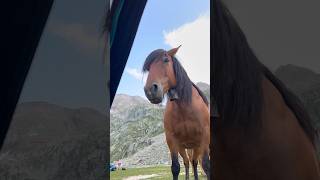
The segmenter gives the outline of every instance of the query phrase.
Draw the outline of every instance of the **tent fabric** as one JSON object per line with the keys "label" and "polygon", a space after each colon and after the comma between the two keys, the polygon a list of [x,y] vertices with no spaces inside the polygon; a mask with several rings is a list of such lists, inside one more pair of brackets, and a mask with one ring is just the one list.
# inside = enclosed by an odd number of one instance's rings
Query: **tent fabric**
{"label": "tent fabric", "polygon": [[112,41],[110,52],[110,106],[112,103],[123,72],[131,49],[134,40],[139,24],[141,18],[146,4],[147,0],[137,0],[133,1],[129,0],[125,0],[122,5],[120,13],[117,18],[112,17],[112,21],[118,21],[111,23],[117,26],[111,28],[116,30],[112,38],[111,36]]}
{"label": "tent fabric", "polygon": [[112,47],[114,37],[115,35],[116,30],[117,26],[120,13],[122,9],[123,5],[125,1],[126,0],[120,0],[115,2],[118,3],[114,10],[113,19],[112,23],[114,23],[111,26],[112,28],[110,32],[110,44]]}
{"label": "tent fabric", "polygon": [[4,46],[1,50],[2,55],[0,63],[0,78],[1,80],[0,97],[0,149],[1,149],[13,115],[17,103],[26,77],[29,69],[46,22],[54,0],[16,0],[14,1],[6,1],[1,4],[1,10],[4,20],[2,21],[1,34],[1,42]]}

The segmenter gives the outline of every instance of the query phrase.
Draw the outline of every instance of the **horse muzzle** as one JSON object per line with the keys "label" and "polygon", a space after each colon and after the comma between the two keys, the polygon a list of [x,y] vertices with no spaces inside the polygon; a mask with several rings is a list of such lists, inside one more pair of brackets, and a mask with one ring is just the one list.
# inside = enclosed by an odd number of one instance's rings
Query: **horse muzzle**
{"label": "horse muzzle", "polygon": [[150,87],[144,87],[145,94],[149,101],[153,104],[158,104],[162,102],[163,98],[163,88],[161,84],[157,83],[153,83]]}

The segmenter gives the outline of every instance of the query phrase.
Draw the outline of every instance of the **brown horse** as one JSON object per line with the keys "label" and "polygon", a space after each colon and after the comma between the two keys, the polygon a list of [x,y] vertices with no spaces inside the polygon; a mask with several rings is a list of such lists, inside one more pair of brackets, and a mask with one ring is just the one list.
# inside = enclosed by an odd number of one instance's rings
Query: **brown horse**
{"label": "brown horse", "polygon": [[211,106],[216,106],[220,116],[212,119],[211,123],[213,131],[212,136],[214,149],[213,172],[214,180],[320,180],[320,175],[319,166],[314,142],[316,134],[308,114],[304,109],[299,99],[292,93],[262,64],[258,60],[254,53],[250,48],[245,36],[227,8],[219,0],[215,0],[213,4],[213,25],[214,29],[213,38],[213,60],[211,69],[213,73],[212,79],[214,84],[213,93],[214,104]]}
{"label": "brown horse", "polygon": [[165,110],[164,117],[164,126],[167,143],[171,154],[172,164],[171,168],[173,176],[173,179],[177,179],[180,171],[180,165],[178,159],[178,153],[182,156],[185,165],[186,179],[189,179],[189,160],[185,149],[193,149],[192,162],[195,179],[198,179],[198,174],[197,169],[198,159],[202,158],[202,166],[209,180],[210,177],[209,171],[210,167],[209,154],[210,132],[210,117],[209,113],[208,102],[206,98],[196,85],[192,83],[184,69],[176,58],[175,55],[179,48],[174,48],[174,49],[167,51],[160,49],[154,51],[147,57],[142,70],[149,72],[146,84],[144,89],[146,96],[151,103],[157,104],[162,102],[165,94],[167,94],[168,99]]}

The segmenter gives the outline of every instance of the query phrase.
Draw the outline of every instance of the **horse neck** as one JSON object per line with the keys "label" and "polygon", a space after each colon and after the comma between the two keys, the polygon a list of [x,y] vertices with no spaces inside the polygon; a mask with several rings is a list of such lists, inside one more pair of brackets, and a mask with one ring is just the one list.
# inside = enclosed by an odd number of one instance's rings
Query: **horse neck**
{"label": "horse neck", "polygon": [[[299,154],[301,155],[296,155],[302,157],[307,155],[314,154],[315,158],[315,150],[311,142],[307,137],[293,113],[287,106],[282,96],[278,90],[265,76],[262,80],[263,100],[263,110],[261,116],[261,126],[257,127],[251,127],[249,128],[240,126],[226,127],[221,126],[221,119],[217,119],[215,125],[216,127],[214,137],[217,141],[215,145],[216,149],[214,154],[222,158],[218,163],[223,163],[222,160],[226,158],[237,164],[232,165],[244,168],[243,164],[254,162],[258,159],[272,159],[273,156],[281,157],[281,153],[285,152],[287,156],[290,152]],[[293,146],[298,147],[306,147],[302,150],[292,149]],[[283,161],[280,157],[277,161]]]}

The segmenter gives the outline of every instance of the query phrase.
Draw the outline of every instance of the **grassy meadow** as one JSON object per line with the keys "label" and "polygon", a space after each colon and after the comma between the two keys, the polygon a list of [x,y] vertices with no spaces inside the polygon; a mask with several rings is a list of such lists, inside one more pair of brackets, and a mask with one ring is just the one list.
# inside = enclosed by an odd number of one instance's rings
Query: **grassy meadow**
{"label": "grassy meadow", "polygon": [[[171,167],[169,166],[155,166],[153,167],[144,167],[132,168],[128,168],[125,170],[119,170],[110,172],[110,174],[111,180],[138,180],[142,179],[155,180],[168,180],[172,179],[171,171]],[[180,168],[180,172],[179,179],[184,180],[185,178],[185,172],[183,164]],[[202,180],[206,180],[205,176],[201,174],[200,170],[200,168],[198,172],[199,174],[199,179]],[[189,168],[190,174],[190,179],[193,179],[192,167]]]}

